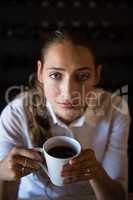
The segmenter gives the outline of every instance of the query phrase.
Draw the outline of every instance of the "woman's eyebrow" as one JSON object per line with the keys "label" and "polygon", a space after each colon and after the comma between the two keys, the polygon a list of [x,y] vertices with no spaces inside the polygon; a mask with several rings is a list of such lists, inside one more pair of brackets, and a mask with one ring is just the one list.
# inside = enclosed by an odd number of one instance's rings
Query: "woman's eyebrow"
{"label": "woman's eyebrow", "polygon": [[[53,70],[64,71],[68,70],[66,68],[56,67],[46,67],[46,70]],[[88,66],[89,67],[85,67],[77,68],[76,72],[77,71],[90,70],[92,70],[92,68]]]}
{"label": "woman's eyebrow", "polygon": [[53,70],[66,71],[66,69],[65,68],[55,67],[47,67],[46,70]]}
{"label": "woman's eyebrow", "polygon": [[89,67],[84,67],[77,69],[77,71],[88,70],[92,70],[92,68],[88,66]]}

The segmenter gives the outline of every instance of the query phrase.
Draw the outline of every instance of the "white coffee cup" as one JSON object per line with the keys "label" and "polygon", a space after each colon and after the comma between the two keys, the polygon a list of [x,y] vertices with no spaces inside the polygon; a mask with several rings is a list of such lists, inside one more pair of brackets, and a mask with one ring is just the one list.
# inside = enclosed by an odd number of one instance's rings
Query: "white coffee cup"
{"label": "white coffee cup", "polygon": [[[44,164],[40,163],[40,165],[47,174],[49,177],[52,183],[57,186],[63,186],[64,177],[61,176],[61,172],[64,165],[68,163],[69,161],[70,160],[79,155],[81,151],[81,147],[80,143],[76,140],[70,137],[64,136],[56,136],[50,138],[43,144],[43,148],[34,148],[37,150],[43,153],[44,157],[46,161],[46,167]],[[61,158],[59,157],[54,155],[54,156],[49,154],[48,151],[54,148],[55,147],[63,146],[68,147],[74,150],[75,152],[75,154],[69,157],[63,158],[65,157]]]}

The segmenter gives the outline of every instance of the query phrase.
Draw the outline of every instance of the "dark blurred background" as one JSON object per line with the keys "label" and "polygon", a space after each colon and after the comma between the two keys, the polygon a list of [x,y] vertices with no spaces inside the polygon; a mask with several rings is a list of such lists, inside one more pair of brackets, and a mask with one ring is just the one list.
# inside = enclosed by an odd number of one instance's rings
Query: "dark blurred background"
{"label": "dark blurred background", "polygon": [[[33,72],[36,64],[36,57],[39,47],[39,32],[43,30],[46,31],[51,27],[63,28],[65,27],[80,28],[84,28],[88,30],[92,37],[97,43],[97,52],[102,59],[103,68],[101,86],[113,92],[117,91],[119,94],[124,96],[128,100],[131,116],[133,116],[133,106],[132,102],[133,98],[133,81],[132,77],[133,71],[133,0],[47,0],[38,0],[34,1],[28,0],[19,1],[15,0],[1,0],[0,3],[0,112],[3,109],[7,102],[7,94],[10,93],[10,97],[14,96],[14,94],[19,92],[27,85],[30,74]],[[132,125],[131,125],[129,137],[129,146],[128,150],[129,160],[129,192],[133,191],[133,146]]]}

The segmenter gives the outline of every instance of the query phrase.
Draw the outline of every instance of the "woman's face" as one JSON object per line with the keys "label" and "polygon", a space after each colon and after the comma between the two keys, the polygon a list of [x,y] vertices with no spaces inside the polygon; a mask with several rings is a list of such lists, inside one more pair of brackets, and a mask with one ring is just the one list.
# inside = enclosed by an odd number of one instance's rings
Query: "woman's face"
{"label": "woman's face", "polygon": [[51,104],[57,116],[66,123],[70,123],[71,122],[78,117],[83,113],[87,104],[87,99],[94,86],[98,80],[100,75],[100,65],[96,70],[94,63],[93,57],[91,53],[88,48],[82,47],[75,47],[72,43],[68,41],[64,41],[63,43],[55,43],[49,46],[44,57],[43,65],[39,60],[38,63],[38,80],[43,83],[45,96],[46,98]]}

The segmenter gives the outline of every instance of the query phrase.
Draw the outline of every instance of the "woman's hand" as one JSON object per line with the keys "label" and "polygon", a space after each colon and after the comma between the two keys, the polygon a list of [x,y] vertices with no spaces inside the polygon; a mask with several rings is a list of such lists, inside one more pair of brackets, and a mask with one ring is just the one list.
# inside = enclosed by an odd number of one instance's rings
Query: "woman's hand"
{"label": "woman's hand", "polygon": [[89,149],[85,149],[80,153],[81,154],[68,162],[70,163],[64,166],[62,171],[61,174],[64,177],[66,177],[64,181],[64,184],[67,184],[80,181],[88,181],[92,179],[96,178],[98,170],[100,169],[100,165],[95,156],[95,154],[93,150]]}
{"label": "woman's hand", "polygon": [[13,148],[5,158],[1,161],[0,162],[0,180],[8,181],[12,181],[17,180],[22,177],[31,173],[39,169],[40,167],[38,162],[36,161],[42,162],[42,158],[41,157],[37,151],[33,149],[26,149],[21,147],[17,147],[17,146]]}

